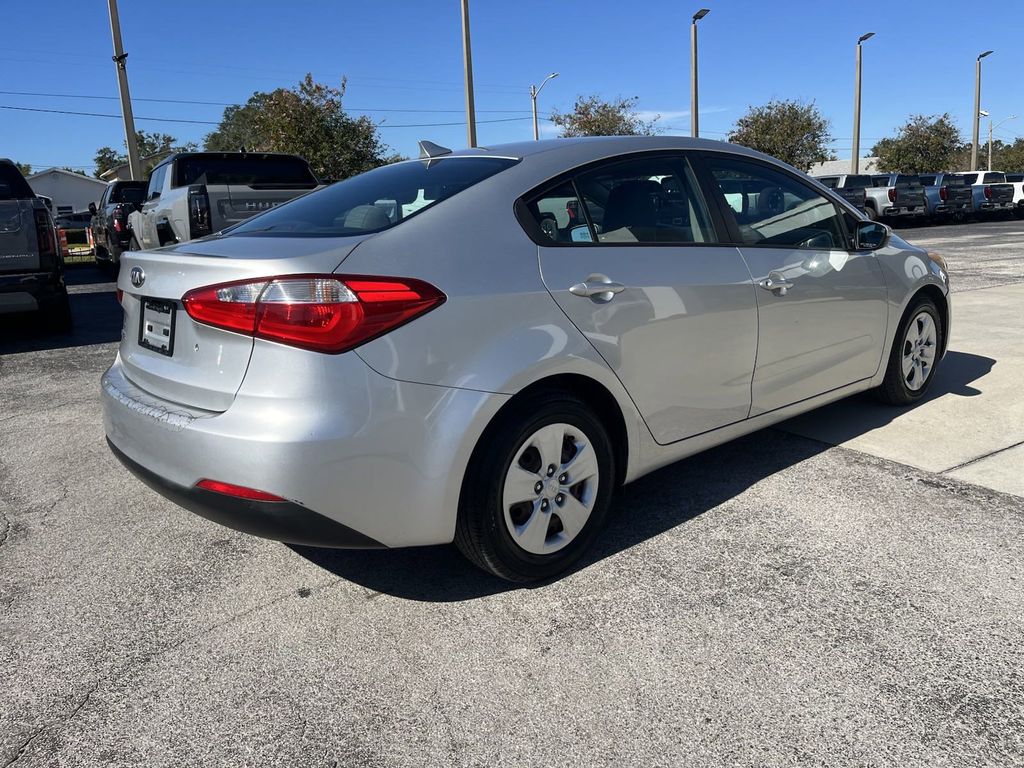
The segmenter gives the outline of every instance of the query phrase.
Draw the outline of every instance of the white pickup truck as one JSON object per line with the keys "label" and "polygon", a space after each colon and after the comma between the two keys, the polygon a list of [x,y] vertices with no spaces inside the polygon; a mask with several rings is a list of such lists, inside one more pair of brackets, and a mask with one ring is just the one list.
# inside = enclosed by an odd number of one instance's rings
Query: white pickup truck
{"label": "white pickup truck", "polygon": [[1013,202],[1015,215],[1019,218],[1024,218],[1024,173],[1005,173],[1006,182],[1012,184],[1014,189],[1014,193]]}
{"label": "white pickup truck", "polygon": [[294,155],[263,153],[194,152],[173,154],[153,169],[144,201],[139,209],[128,216],[128,225],[131,231],[130,250],[149,249],[190,240],[217,232],[316,188],[319,184],[306,161]]}

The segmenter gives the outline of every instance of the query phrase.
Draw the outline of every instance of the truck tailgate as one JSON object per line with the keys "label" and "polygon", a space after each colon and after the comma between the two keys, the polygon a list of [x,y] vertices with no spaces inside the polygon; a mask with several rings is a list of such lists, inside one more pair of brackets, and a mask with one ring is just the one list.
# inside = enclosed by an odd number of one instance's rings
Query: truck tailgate
{"label": "truck tailgate", "polygon": [[208,186],[207,191],[210,199],[214,217],[212,223],[213,231],[219,231],[245,220],[252,216],[275,207],[310,191],[310,187],[294,188],[264,188],[233,184],[225,185]]}
{"label": "truck tailgate", "polygon": [[0,200],[0,272],[28,272],[37,271],[41,268],[34,220],[34,213],[31,201],[15,200]]}

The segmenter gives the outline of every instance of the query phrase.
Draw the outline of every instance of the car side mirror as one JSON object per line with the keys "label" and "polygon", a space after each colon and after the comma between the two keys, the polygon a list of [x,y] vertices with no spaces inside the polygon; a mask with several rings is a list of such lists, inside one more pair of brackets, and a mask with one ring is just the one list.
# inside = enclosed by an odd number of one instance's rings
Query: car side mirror
{"label": "car side mirror", "polygon": [[95,203],[91,201],[88,205],[88,210],[90,214],[95,215],[97,211],[97,207]]}
{"label": "car side mirror", "polygon": [[862,221],[857,224],[855,231],[855,236],[856,248],[859,250],[876,250],[882,248],[887,244],[891,234],[891,230],[887,225],[872,221]]}

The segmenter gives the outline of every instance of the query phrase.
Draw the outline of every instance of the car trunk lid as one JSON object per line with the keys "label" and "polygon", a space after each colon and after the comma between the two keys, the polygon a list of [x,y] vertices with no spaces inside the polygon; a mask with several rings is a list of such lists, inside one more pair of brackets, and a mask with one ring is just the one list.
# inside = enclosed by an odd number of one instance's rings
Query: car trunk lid
{"label": "car trunk lid", "polygon": [[118,281],[124,312],[124,323],[120,353],[127,378],[139,388],[163,400],[210,411],[225,411],[233,400],[245,374],[253,346],[253,338],[194,322],[184,310],[181,300],[186,292],[200,287],[232,281],[294,274],[331,273],[363,238],[289,238],[256,235],[205,239],[154,251],[124,253]]}

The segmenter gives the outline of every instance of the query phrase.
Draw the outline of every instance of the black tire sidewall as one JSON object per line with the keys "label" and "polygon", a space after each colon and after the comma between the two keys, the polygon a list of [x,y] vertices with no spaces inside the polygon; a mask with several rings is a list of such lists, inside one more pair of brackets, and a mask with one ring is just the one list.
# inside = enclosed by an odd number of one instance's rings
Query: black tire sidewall
{"label": "black tire sidewall", "polygon": [[[590,546],[602,528],[610,508],[615,488],[614,452],[607,431],[589,408],[575,398],[557,397],[538,405],[537,401],[510,414],[491,432],[489,449],[483,451],[470,471],[477,473],[476,481],[470,483],[468,503],[463,512],[474,516],[483,544],[505,573],[499,575],[526,580],[544,579],[563,571],[579,558]],[[549,555],[537,555],[524,551],[514,542],[505,522],[503,504],[503,484],[509,468],[521,445],[540,428],[553,423],[566,423],[578,428],[584,433],[596,455],[599,469],[598,491],[591,514],[583,531],[571,542],[560,550]]]}
{"label": "black tire sidewall", "polygon": [[[886,386],[895,390],[900,400],[906,403],[914,402],[921,399],[927,392],[934,378],[943,341],[944,327],[937,307],[931,299],[922,297],[911,304],[905,313],[898,329],[891,351],[887,376],[891,380],[886,382]],[[927,312],[931,317],[936,329],[937,347],[933,364],[924,385],[917,390],[912,390],[907,386],[902,373],[902,359],[904,343],[909,326],[922,311]]]}

